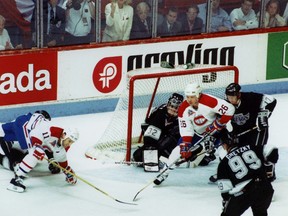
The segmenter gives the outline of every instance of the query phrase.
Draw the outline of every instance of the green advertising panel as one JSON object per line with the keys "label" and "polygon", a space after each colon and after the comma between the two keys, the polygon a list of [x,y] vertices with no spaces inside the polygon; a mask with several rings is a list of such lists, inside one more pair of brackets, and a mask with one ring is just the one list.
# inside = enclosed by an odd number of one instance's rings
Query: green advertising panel
{"label": "green advertising panel", "polygon": [[269,79],[288,78],[288,32],[281,32],[277,33],[271,33],[268,35],[268,39],[267,70],[266,79],[269,80]]}

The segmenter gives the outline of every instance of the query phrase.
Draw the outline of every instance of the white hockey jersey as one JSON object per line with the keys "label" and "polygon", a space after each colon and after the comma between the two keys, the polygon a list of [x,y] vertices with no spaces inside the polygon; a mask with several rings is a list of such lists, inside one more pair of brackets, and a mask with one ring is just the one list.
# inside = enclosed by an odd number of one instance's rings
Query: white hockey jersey
{"label": "white hockey jersey", "polygon": [[222,125],[227,124],[232,117],[235,111],[234,106],[228,102],[222,99],[214,97],[214,96],[202,93],[199,100],[199,105],[197,109],[193,108],[186,100],[180,105],[178,112],[178,118],[179,124],[180,134],[182,138],[183,142],[191,143],[193,135],[196,133],[201,136],[206,130],[207,126],[213,123],[215,119]]}

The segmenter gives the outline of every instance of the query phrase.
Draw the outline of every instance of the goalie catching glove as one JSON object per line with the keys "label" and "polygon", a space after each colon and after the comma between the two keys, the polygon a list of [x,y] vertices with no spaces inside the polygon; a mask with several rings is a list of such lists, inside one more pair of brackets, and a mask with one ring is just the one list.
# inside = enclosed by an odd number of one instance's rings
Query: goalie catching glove
{"label": "goalie catching glove", "polygon": [[67,166],[63,172],[66,176],[66,180],[68,183],[73,185],[77,183],[77,179],[75,175],[72,174],[75,174],[71,167],[69,166]]}
{"label": "goalie catching glove", "polygon": [[259,112],[257,117],[256,124],[258,126],[258,130],[260,131],[266,129],[264,128],[268,128],[268,120],[269,112],[268,110],[264,110]]}

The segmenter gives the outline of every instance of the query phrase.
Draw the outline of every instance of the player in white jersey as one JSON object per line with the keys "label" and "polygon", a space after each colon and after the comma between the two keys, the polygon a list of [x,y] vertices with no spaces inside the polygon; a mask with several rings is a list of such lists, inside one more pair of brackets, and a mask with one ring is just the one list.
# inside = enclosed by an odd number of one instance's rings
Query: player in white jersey
{"label": "player in white jersey", "polygon": [[[31,146],[28,150],[28,153],[22,160],[15,168],[15,178],[12,178],[9,185],[6,189],[18,192],[24,192],[26,188],[23,183],[23,180],[28,173],[36,166],[38,162],[43,160],[45,156],[45,152],[49,152],[53,153],[54,159],[58,162],[61,167],[65,168],[68,172],[63,172],[66,176],[66,181],[70,184],[74,184],[78,181],[75,176],[70,173],[75,173],[72,169],[68,164],[66,153],[70,147],[74,142],[78,140],[79,134],[77,130],[66,130],[56,125],[52,121],[48,121],[43,118],[33,125],[32,129],[29,134]],[[28,122],[29,125],[31,122]]]}
{"label": "player in white jersey", "polygon": [[[210,151],[214,150],[214,143],[210,140],[215,141],[215,137],[217,137],[218,132],[230,121],[235,111],[235,109],[233,105],[222,99],[215,97],[211,95],[202,93],[202,89],[198,83],[191,83],[186,86],[185,91],[186,100],[180,105],[178,112],[178,117],[180,132],[181,137],[179,141],[179,145],[173,150],[169,158],[168,166],[178,158],[181,157],[187,161],[191,160],[193,156],[202,151],[204,151],[204,144],[205,144],[206,151]],[[158,179],[153,182],[156,184],[160,184],[168,177],[168,172],[165,172],[163,176],[162,174]],[[214,134],[214,137],[209,136],[205,141],[200,143],[196,145],[197,141],[201,139],[206,133]],[[189,150],[194,144],[193,151]]]}

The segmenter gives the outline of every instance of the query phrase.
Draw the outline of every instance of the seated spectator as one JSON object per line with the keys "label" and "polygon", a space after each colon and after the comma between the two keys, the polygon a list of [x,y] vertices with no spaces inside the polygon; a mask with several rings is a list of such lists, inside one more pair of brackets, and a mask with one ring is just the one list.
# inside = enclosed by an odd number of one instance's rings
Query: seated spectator
{"label": "seated spectator", "polygon": [[200,34],[202,31],[203,21],[202,19],[198,17],[199,11],[199,9],[197,5],[193,4],[187,8],[187,10],[184,16],[178,19],[181,22],[182,26],[181,34],[187,35],[192,34]]}
{"label": "seated spectator", "polygon": [[149,38],[151,38],[152,34],[151,35],[152,23],[151,17],[149,17],[150,9],[149,5],[145,2],[140,2],[136,7],[136,13],[133,18],[132,28],[131,30],[130,39]]}
{"label": "seated spectator", "polygon": [[280,8],[279,1],[277,0],[270,0],[266,5],[266,9],[264,19],[264,26],[262,26],[266,28],[270,27],[274,27],[285,26],[286,24],[286,23],[285,19],[281,16],[280,17],[279,11],[280,13]]}
{"label": "seated spectator", "polygon": [[180,34],[181,32],[182,27],[180,22],[178,21],[177,20],[178,12],[177,8],[173,7],[169,8],[168,12],[164,18],[162,23],[161,24],[157,26],[157,36],[165,37],[166,36],[175,36]]}
{"label": "seated spectator", "polygon": [[241,7],[239,8],[233,9],[230,15],[232,26],[234,30],[242,30],[258,28],[259,24],[258,19],[256,15],[254,10],[252,9],[254,2],[254,0],[242,0]]}
{"label": "seated spectator", "polygon": [[72,0],[66,0],[63,5],[63,7],[66,11],[66,23],[65,32],[66,30],[65,38],[65,42],[64,40],[65,45],[84,44],[90,43],[91,39],[90,35],[92,27],[92,22],[95,18],[95,4],[93,1],[89,0],[76,0],[78,1]]}
{"label": "seated spectator", "polygon": [[132,6],[128,5],[131,4],[131,0],[117,0],[110,3],[109,3],[105,6],[105,10],[106,26],[104,30],[103,35],[102,42],[123,41],[129,40],[132,26],[134,12]]}
{"label": "seated spectator", "polygon": [[[209,32],[218,32],[231,31],[232,29],[232,24],[230,18],[230,17],[226,11],[218,5],[220,5],[220,0],[212,0],[211,3],[211,12],[212,10],[211,16]],[[203,21],[203,30],[201,31],[205,32],[205,24],[208,25],[206,22],[207,7],[207,3],[205,3],[199,5],[199,16]]]}
{"label": "seated spectator", "polygon": [[285,20],[288,25],[288,0],[279,0],[280,4],[280,13],[279,13]]}
{"label": "seated spectator", "polygon": [[[56,46],[63,45],[64,41],[65,29],[66,19],[65,10],[57,4],[58,0],[45,0],[47,1],[43,3],[43,27],[44,41],[43,45],[46,46],[51,47]],[[36,26],[36,9],[34,9],[34,11],[31,23],[31,27],[33,34],[33,36],[36,32],[35,28]]]}
{"label": "seated spectator", "polygon": [[5,21],[6,21],[4,17],[1,14],[0,16],[0,51],[3,50],[7,50],[14,49],[14,48],[10,40],[10,37],[8,32],[5,28]]}

